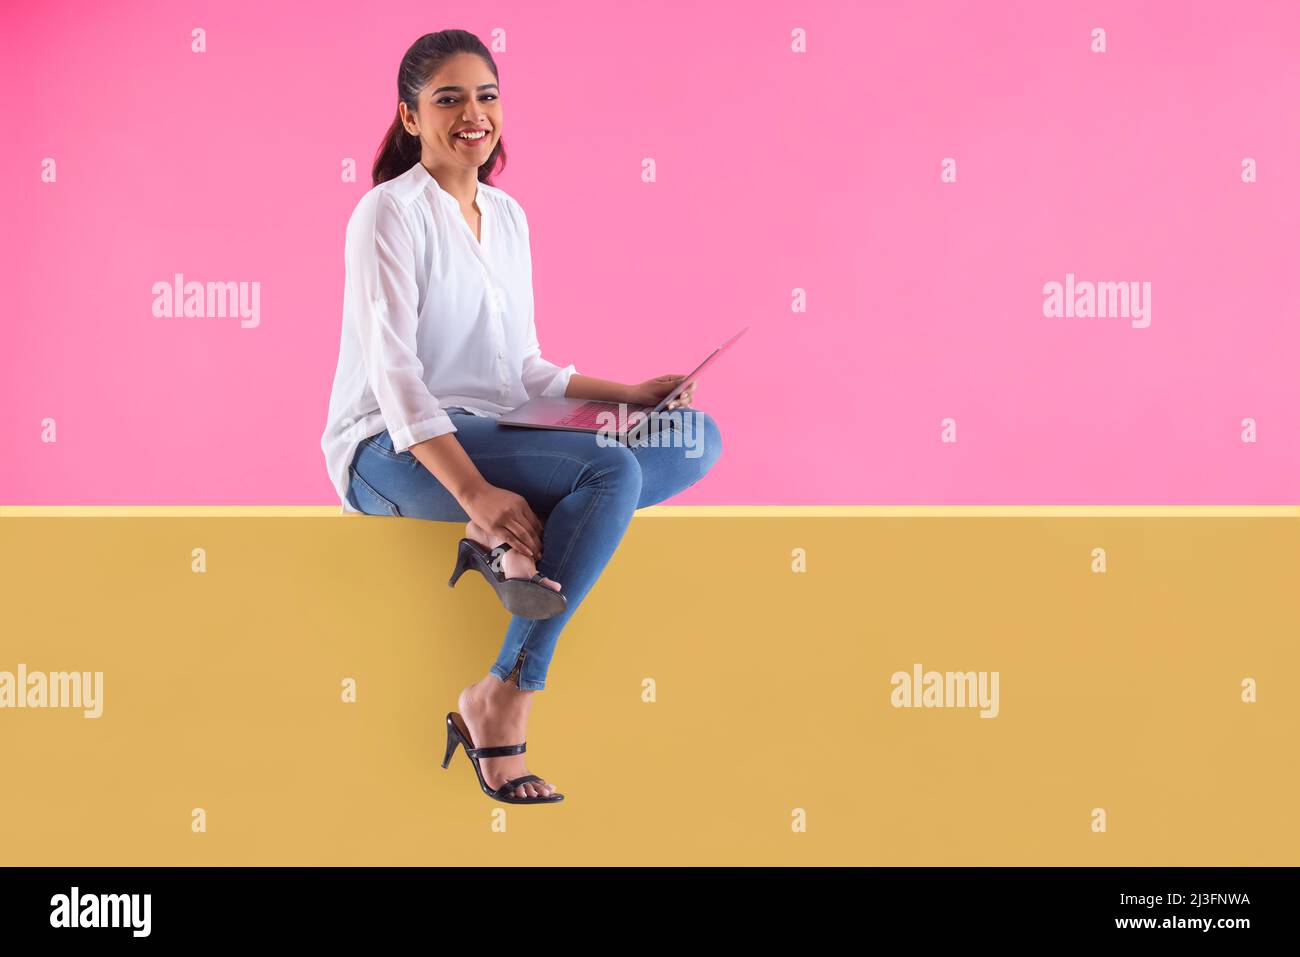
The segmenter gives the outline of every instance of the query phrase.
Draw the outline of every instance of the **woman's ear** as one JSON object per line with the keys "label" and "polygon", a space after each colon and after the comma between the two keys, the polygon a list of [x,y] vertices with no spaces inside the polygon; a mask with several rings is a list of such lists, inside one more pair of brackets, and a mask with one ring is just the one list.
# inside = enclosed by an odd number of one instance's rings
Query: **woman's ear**
{"label": "woman's ear", "polygon": [[405,102],[400,100],[399,105],[399,114],[401,118],[404,129],[412,135],[418,135],[418,120],[409,111]]}

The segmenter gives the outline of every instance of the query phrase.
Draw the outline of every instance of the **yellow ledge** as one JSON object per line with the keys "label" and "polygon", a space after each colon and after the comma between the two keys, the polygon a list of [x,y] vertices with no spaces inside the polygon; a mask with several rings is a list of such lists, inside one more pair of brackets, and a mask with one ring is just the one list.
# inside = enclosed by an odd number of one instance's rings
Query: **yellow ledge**
{"label": "yellow ledge", "polygon": [[[490,802],[462,750],[444,770],[447,714],[497,658],[511,618],[481,575],[448,587],[461,529],[456,524],[340,515],[337,506],[2,507],[0,529],[0,848],[8,866],[479,865],[503,858],[556,865],[1288,866],[1300,859],[1300,764],[1295,761],[1300,663],[1300,506],[999,506],[662,506],[644,510],[635,522],[560,637],[527,726],[527,769],[558,785],[566,800],[545,810]],[[247,521],[244,516],[321,521]]]}

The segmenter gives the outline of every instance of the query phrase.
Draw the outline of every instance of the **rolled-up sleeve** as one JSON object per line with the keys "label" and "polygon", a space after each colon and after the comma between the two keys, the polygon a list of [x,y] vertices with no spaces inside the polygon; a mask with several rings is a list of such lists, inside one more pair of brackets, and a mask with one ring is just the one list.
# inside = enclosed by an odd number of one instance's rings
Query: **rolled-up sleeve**
{"label": "rolled-up sleeve", "polygon": [[518,219],[524,238],[524,246],[528,280],[527,313],[525,332],[525,342],[521,375],[528,398],[545,397],[564,397],[572,375],[578,374],[574,365],[559,366],[542,357],[535,322],[535,312],[532,291],[532,272],[530,239],[526,215],[518,204],[514,202],[512,209]]}
{"label": "rolled-up sleeve", "polygon": [[415,444],[457,429],[423,380],[424,367],[417,354],[418,288],[414,272],[416,267],[413,236],[394,199],[385,192],[379,192],[375,204],[364,207],[349,225],[346,247],[348,299],[356,325],[364,369],[396,451],[403,451]]}

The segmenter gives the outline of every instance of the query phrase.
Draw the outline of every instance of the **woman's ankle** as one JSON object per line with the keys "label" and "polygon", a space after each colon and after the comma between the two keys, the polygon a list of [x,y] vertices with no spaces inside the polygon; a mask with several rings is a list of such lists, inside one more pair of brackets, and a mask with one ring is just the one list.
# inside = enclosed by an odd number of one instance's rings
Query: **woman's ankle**
{"label": "woman's ankle", "polygon": [[531,692],[520,690],[517,683],[517,671],[512,673],[510,677],[504,680],[490,671],[479,683],[479,690],[490,700],[511,702],[517,700],[524,695],[531,694]]}

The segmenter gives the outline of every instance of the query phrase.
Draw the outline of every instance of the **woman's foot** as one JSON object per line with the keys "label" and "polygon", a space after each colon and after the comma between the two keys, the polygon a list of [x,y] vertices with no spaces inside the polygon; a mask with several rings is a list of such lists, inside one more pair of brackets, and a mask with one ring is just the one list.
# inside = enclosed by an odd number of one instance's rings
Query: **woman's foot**
{"label": "woman's foot", "polygon": [[[513,681],[503,682],[492,673],[473,685],[466,687],[459,695],[458,708],[476,748],[515,744],[525,741],[527,722],[533,692],[520,690]],[[489,787],[496,789],[509,779],[530,773],[526,765],[525,754],[480,758],[479,763],[484,778]],[[532,781],[518,786],[513,794],[518,797],[544,797],[554,793],[556,787],[544,781]]]}
{"label": "woman's foot", "polygon": [[[506,551],[502,559],[502,571],[507,579],[530,579],[537,571],[534,560],[512,548]],[[502,544],[502,541],[491,542],[485,530],[472,521],[466,525],[466,537],[490,549]],[[543,578],[540,583],[557,591],[561,590],[561,585],[548,578]]]}

